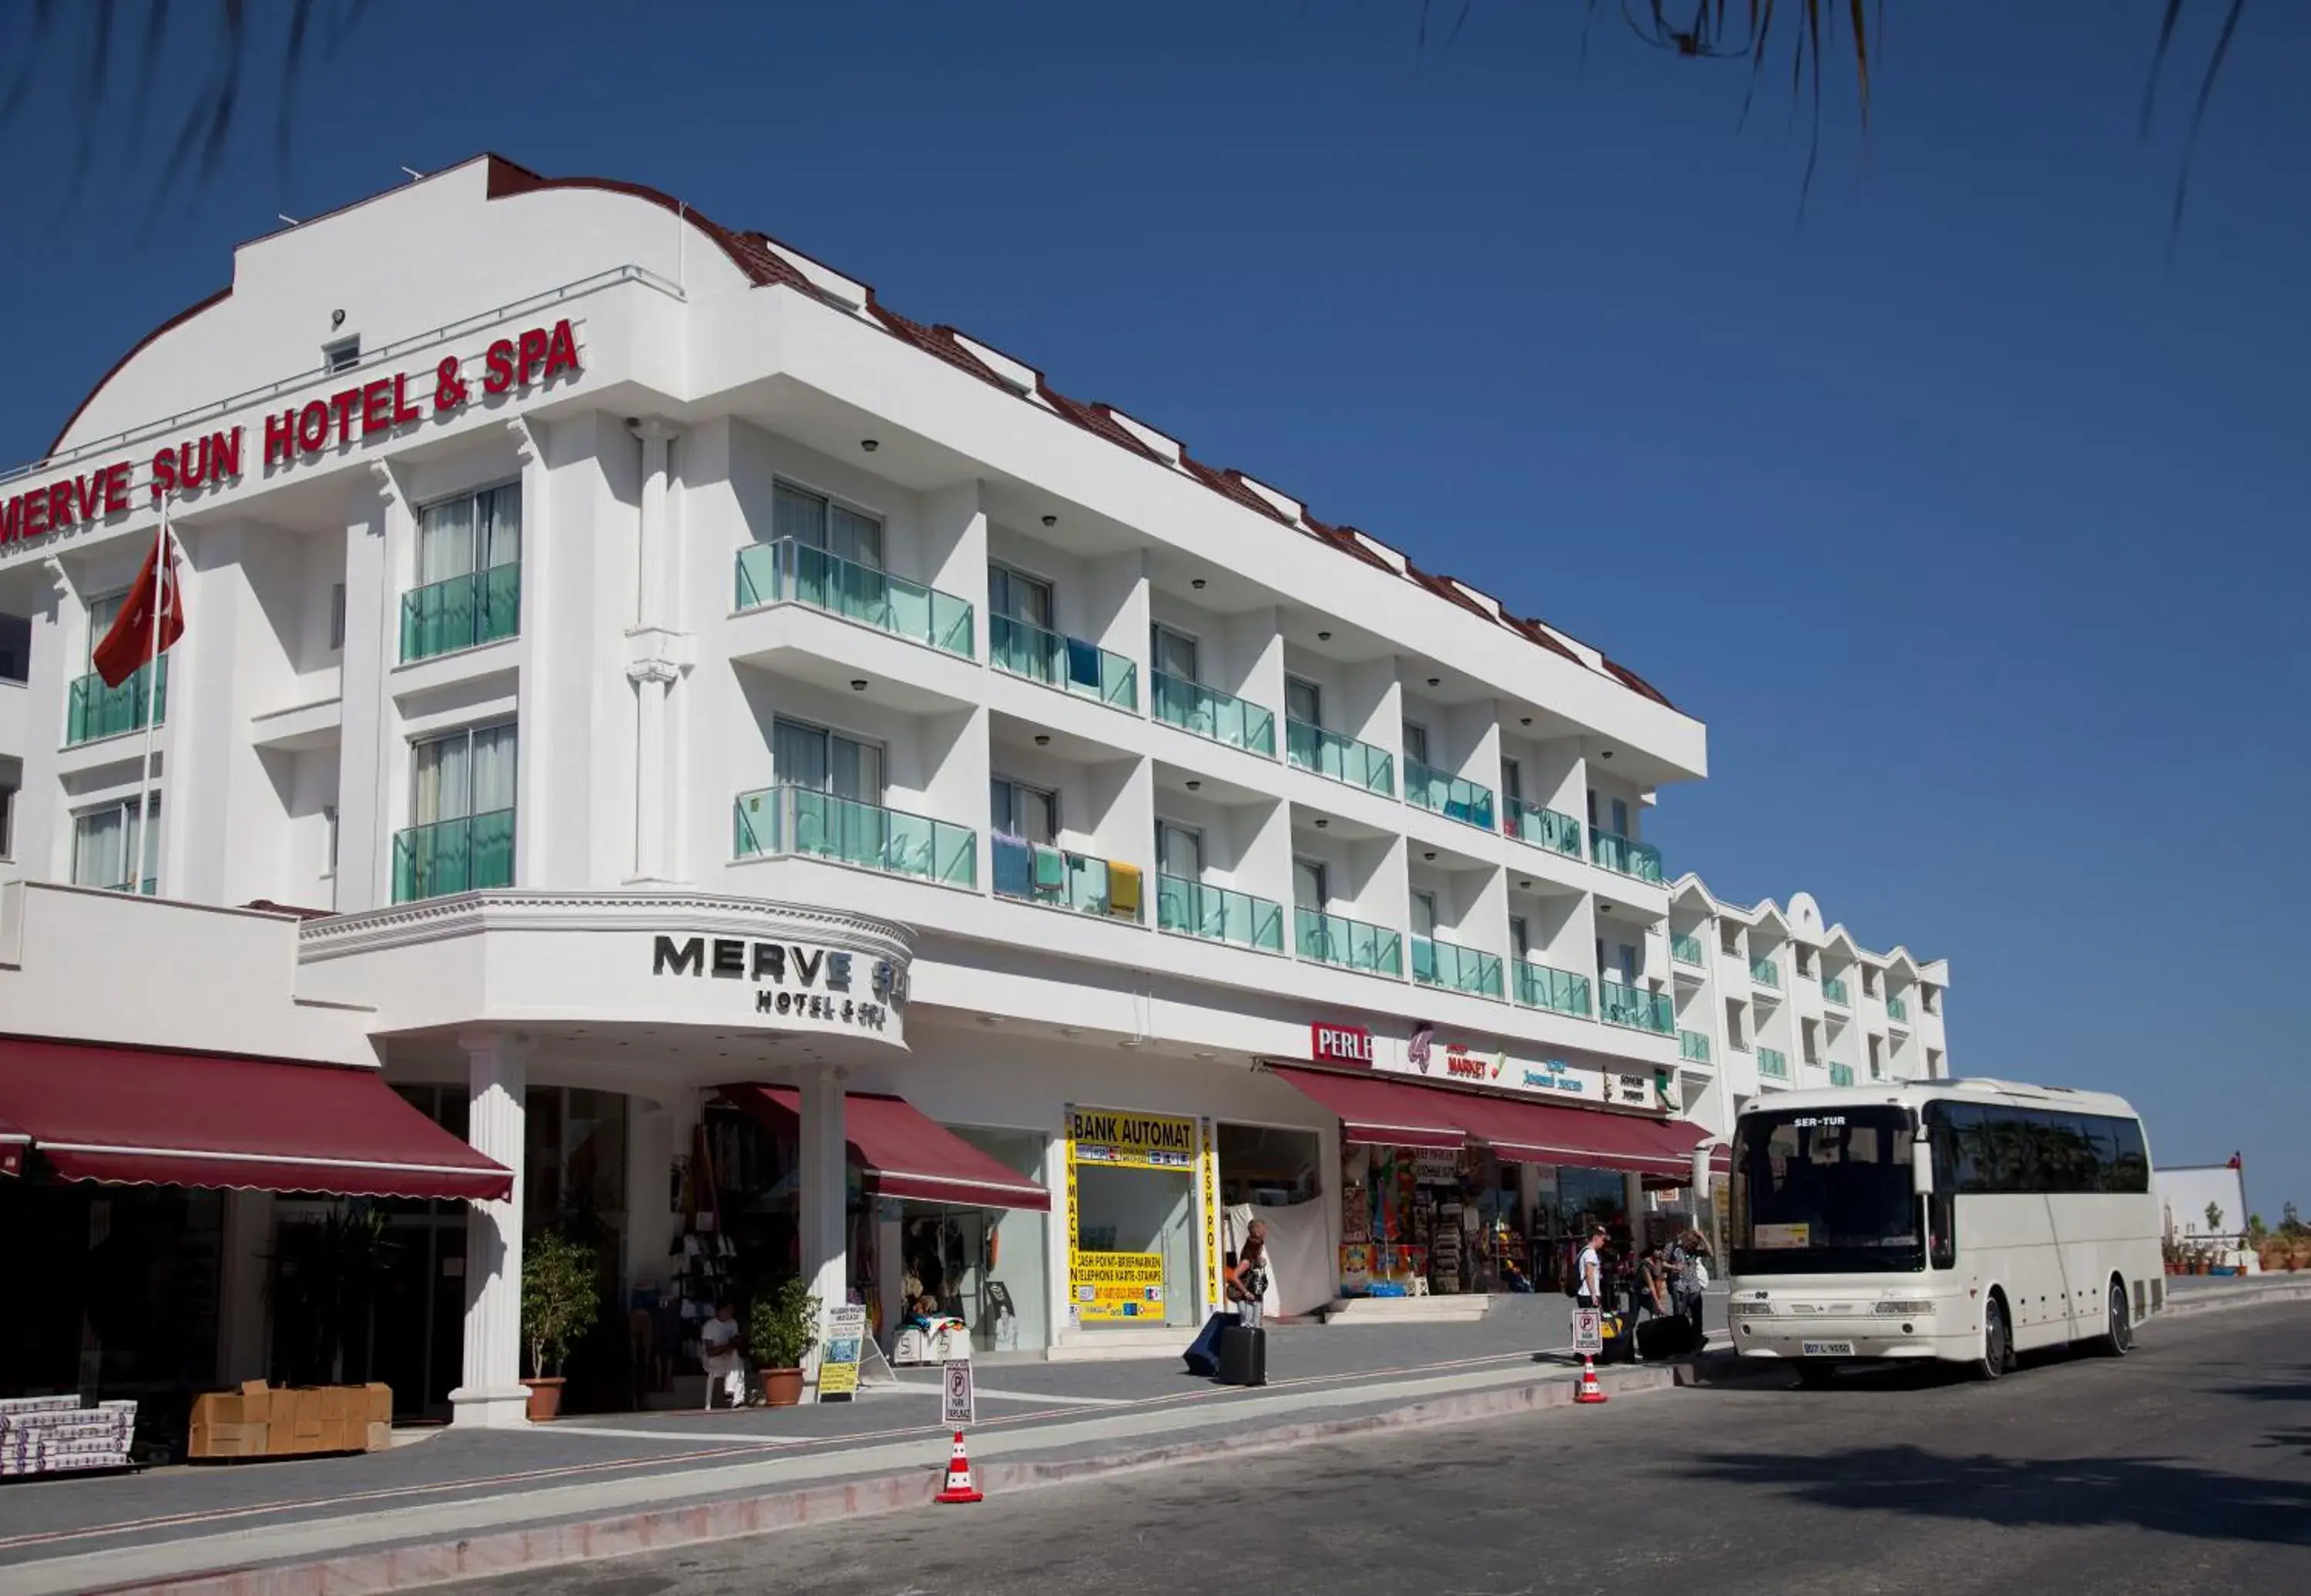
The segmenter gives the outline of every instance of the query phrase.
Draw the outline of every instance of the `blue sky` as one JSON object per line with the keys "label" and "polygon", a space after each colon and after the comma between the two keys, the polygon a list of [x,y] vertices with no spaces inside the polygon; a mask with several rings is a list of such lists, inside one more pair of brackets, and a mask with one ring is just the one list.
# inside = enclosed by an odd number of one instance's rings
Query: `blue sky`
{"label": "blue sky", "polygon": [[[2193,4],[2150,143],[2133,126],[2159,4],[1891,4],[1866,173],[1844,62],[1827,75],[1823,166],[1800,222],[1805,130],[1778,66],[1740,131],[1741,68],[1676,60],[1635,44],[1608,11],[1578,71],[1580,6],[1479,1],[1452,44],[1417,48],[1413,0],[1191,0],[1159,5],[658,6],[537,4],[379,5],[303,89],[285,185],[269,142],[278,59],[258,56],[246,124],[207,188],[179,188],[147,227],[157,155],[122,145],[135,65],[123,38],[90,172],[72,186],[74,77],[59,66],[6,130],[15,242],[0,258],[12,379],[0,392],[0,458],[35,456],[92,381],[148,327],[225,281],[234,242],[487,148],[546,172],[633,178],[811,250],[920,319],[950,321],[1043,367],[1064,391],[1107,400],[1610,651],[1709,723],[1712,780],[1666,794],[1653,826],[1670,859],[1743,901],[1806,888],[1866,942],[1953,960],[1952,1052],[1961,1069],[2124,1090],[2146,1111],[2162,1162],[2246,1156],[2251,1203],[2275,1223],[2283,1197],[2311,1203],[2304,1021],[2290,1000],[2310,885],[2306,525],[2311,120],[2297,90],[2311,8],[2251,5],[2201,143],[2188,223],[2170,258],[2166,222],[2185,111],[2220,5]],[[208,55],[183,17],[151,125],[182,115]]]}

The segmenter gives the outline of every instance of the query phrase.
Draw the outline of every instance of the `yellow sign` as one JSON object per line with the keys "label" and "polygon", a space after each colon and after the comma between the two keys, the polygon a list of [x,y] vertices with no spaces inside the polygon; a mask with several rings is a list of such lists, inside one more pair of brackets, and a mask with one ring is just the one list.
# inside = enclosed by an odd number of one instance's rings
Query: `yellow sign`
{"label": "yellow sign", "polygon": [[1201,1148],[1199,1158],[1199,1205],[1202,1210],[1204,1236],[1206,1313],[1217,1311],[1224,1295],[1224,1260],[1219,1234],[1220,1212],[1216,1127],[1210,1120],[1199,1121]]}
{"label": "yellow sign", "polygon": [[1072,1260],[1071,1284],[1077,1317],[1086,1321],[1148,1318],[1160,1325],[1164,1321],[1164,1260],[1161,1252],[1077,1252]]}
{"label": "yellow sign", "polygon": [[1068,1111],[1070,1163],[1108,1167],[1189,1171],[1196,1165],[1199,1150],[1199,1122],[1196,1119],[1138,1112],[1070,1107]]}

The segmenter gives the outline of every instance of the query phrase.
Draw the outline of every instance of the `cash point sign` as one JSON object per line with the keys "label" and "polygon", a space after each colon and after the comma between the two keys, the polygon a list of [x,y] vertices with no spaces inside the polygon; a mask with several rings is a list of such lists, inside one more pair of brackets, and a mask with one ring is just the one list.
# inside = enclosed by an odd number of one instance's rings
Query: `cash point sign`
{"label": "cash point sign", "polygon": [[[395,435],[428,419],[455,415],[475,401],[527,390],[583,370],[572,322],[566,318],[492,342],[477,358],[444,356],[431,370],[382,374],[265,416],[261,468],[285,467],[309,457]],[[0,501],[0,549],[126,515],[136,507],[140,464],[144,501],[151,503],[240,479],[247,463],[246,427],[239,426],[163,445],[144,461],[126,457],[32,487]]]}

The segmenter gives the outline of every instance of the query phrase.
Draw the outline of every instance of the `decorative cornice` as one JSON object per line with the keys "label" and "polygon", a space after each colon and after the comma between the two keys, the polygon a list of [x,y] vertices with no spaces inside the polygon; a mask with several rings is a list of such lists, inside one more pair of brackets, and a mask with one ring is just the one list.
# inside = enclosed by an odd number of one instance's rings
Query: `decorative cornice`
{"label": "decorative cornice", "polygon": [[314,962],[491,932],[686,932],[735,936],[763,940],[796,939],[828,944],[890,961],[903,969],[911,963],[912,944],[905,927],[837,910],[723,894],[688,893],[597,891],[584,893],[499,888],[304,922],[300,928],[300,962]]}

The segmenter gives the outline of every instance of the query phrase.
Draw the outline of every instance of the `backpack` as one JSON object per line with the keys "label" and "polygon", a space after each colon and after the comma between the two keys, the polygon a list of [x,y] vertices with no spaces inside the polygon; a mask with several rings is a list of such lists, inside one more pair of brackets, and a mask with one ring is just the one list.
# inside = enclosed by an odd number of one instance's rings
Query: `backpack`
{"label": "backpack", "polygon": [[1564,1288],[1566,1298],[1577,1301],[1583,1294],[1583,1274],[1580,1260],[1582,1253],[1576,1252],[1573,1266],[1566,1277]]}

